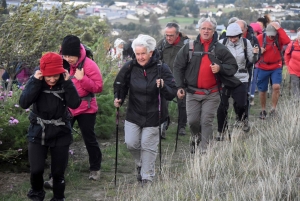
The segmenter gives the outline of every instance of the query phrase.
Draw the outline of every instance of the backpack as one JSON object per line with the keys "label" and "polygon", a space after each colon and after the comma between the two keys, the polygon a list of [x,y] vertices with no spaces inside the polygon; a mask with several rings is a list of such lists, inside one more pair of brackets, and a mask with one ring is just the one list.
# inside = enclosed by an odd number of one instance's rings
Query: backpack
{"label": "backpack", "polygon": [[[292,57],[292,52],[294,51],[294,42],[296,41],[293,41],[292,44],[291,49],[289,53]],[[295,50],[296,51],[300,51],[300,50]]]}
{"label": "backpack", "polygon": [[93,60],[94,61],[93,57],[93,53],[90,47],[87,46],[83,44],[84,47],[86,51],[86,57],[87,57]]}
{"label": "backpack", "polygon": [[[278,39],[278,33],[275,38],[275,41],[272,43],[275,44],[278,49],[279,53],[280,52],[282,62],[282,66],[283,68],[284,61],[283,52],[281,51]],[[266,34],[264,31],[263,36],[263,46],[262,46],[265,50],[266,44],[267,46],[266,38]],[[262,59],[261,62],[263,62],[263,55],[261,55]]]}
{"label": "backpack", "polygon": [[195,41],[190,39],[189,42],[189,55],[188,62],[189,64],[193,55],[199,55],[208,54],[214,56],[220,63],[224,63],[219,59],[218,59],[215,53],[215,49],[216,43],[219,41],[216,41],[213,45],[213,47],[211,51],[209,52],[195,52],[194,49],[194,45]]}
{"label": "backpack", "polygon": [[[163,60],[163,52],[165,48],[166,44],[166,39],[164,38],[160,46],[158,47],[157,48],[158,51],[160,56],[160,60],[164,61]],[[189,38],[188,38],[184,40],[184,45],[188,43],[190,40]]]}

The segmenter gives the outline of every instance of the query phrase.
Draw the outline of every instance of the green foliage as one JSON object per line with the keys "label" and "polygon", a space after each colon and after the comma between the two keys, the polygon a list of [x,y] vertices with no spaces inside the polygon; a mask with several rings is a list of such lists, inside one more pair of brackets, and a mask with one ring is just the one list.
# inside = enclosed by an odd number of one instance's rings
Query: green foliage
{"label": "green foliage", "polygon": [[[27,129],[29,124],[28,119],[28,111],[25,110],[19,107],[18,103],[20,94],[22,90],[14,87],[14,92],[10,92],[9,96],[6,91],[1,91],[1,98],[5,95],[7,96],[6,100],[2,100],[0,105],[1,109],[0,122],[0,130],[1,128],[0,135],[0,162],[5,162],[16,163],[16,159],[23,153],[21,152],[26,152],[27,148],[26,147],[26,137]],[[12,123],[13,119],[15,123]]]}
{"label": "green foliage", "polygon": [[257,11],[252,12],[248,9],[238,9],[236,10],[231,12],[225,13],[221,16],[216,18],[218,24],[223,24],[227,25],[228,24],[228,20],[233,17],[237,17],[244,20],[249,24],[256,21],[259,15]]}

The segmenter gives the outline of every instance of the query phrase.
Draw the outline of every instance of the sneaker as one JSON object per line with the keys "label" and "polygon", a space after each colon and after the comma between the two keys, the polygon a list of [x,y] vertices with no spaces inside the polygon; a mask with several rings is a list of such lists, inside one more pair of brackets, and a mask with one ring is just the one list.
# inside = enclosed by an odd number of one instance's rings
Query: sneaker
{"label": "sneaker", "polygon": [[250,105],[253,106],[255,105],[254,101],[254,97],[250,97]]}
{"label": "sneaker", "polygon": [[53,179],[51,176],[50,180],[44,182],[44,188],[47,189],[53,189]]}
{"label": "sneaker", "polygon": [[244,120],[243,123],[244,124],[242,130],[245,132],[249,132],[250,130],[250,126],[248,120]]}
{"label": "sneaker", "polygon": [[186,132],[184,127],[182,127],[181,129],[180,127],[179,134],[179,135],[184,136],[182,135],[186,135]]}
{"label": "sneaker", "polygon": [[49,201],[65,201],[65,198],[60,199],[56,198],[53,198]]}
{"label": "sneaker", "polygon": [[215,138],[216,141],[223,141],[224,139],[224,133],[218,132],[217,136]]}
{"label": "sneaker", "polygon": [[273,109],[269,112],[269,116],[274,118],[275,117],[277,116],[277,113],[275,109]]}
{"label": "sneaker", "polygon": [[139,165],[137,168],[137,181],[142,182],[141,169],[141,168]]}
{"label": "sneaker", "polygon": [[89,180],[94,180],[95,181],[99,180],[100,176],[100,170],[98,171],[90,171]]}
{"label": "sneaker", "polygon": [[266,118],[267,114],[268,113],[264,110],[260,112],[260,114],[259,118],[264,120]]}

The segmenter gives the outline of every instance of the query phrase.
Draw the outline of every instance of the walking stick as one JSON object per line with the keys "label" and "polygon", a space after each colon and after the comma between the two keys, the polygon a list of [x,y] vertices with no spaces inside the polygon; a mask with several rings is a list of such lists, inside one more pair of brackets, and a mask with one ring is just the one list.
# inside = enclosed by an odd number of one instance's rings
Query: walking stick
{"label": "walking stick", "polygon": [[[178,122],[177,129],[176,140],[175,149],[175,153],[177,150],[178,139],[179,133],[179,125],[181,113],[180,114],[180,109],[183,103],[183,100],[179,100],[177,101],[181,101],[178,109]],[[181,88],[180,93],[183,94],[183,90]]]}
{"label": "walking stick", "polygon": [[[287,69],[285,72],[283,81],[282,86],[280,90],[280,96],[282,96],[283,90],[284,87],[287,74]],[[284,69],[282,65],[282,67],[282,72]]]}
{"label": "walking stick", "polygon": [[[114,181],[116,187],[117,171],[118,155],[118,136],[119,120],[119,107],[117,107],[116,118],[116,146],[115,161],[115,176]],[[117,99],[119,99],[119,95],[120,85],[121,83],[120,82],[116,82],[117,90]]]}
{"label": "walking stick", "polygon": [[[159,136],[158,134],[159,138],[159,150],[160,166],[160,174],[161,172],[161,156],[162,158],[161,154],[162,156],[161,151],[161,93],[160,95],[161,82],[160,85],[158,88],[158,107],[159,123]],[[161,61],[160,61],[157,66],[158,66],[158,79],[161,79]]]}

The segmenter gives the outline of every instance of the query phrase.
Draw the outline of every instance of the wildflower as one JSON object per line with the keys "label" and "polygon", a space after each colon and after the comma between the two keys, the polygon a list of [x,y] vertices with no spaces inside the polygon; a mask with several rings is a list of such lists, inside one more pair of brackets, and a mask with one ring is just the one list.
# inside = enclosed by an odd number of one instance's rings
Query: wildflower
{"label": "wildflower", "polygon": [[19,89],[24,90],[25,89],[25,85],[23,85],[19,87]]}
{"label": "wildflower", "polygon": [[0,146],[2,143],[2,141],[0,141]]}
{"label": "wildflower", "polygon": [[4,100],[4,96],[0,96],[0,100]]}
{"label": "wildflower", "polygon": [[10,125],[14,125],[19,123],[19,121],[13,117],[10,117],[9,123]]}
{"label": "wildflower", "polygon": [[69,152],[72,156],[74,153],[74,151],[73,150],[69,150]]}
{"label": "wildflower", "polygon": [[16,151],[21,152],[22,152],[22,149],[21,148]]}
{"label": "wildflower", "polygon": [[12,97],[13,93],[12,91],[9,91],[8,95],[6,96],[11,97]]}
{"label": "wildflower", "polygon": [[24,111],[28,112],[30,111],[30,110],[29,108]]}
{"label": "wildflower", "polygon": [[16,103],[15,107],[19,107],[18,103],[17,105]]}

